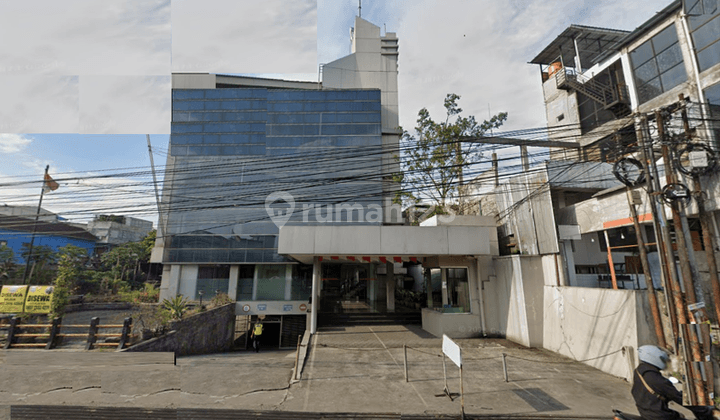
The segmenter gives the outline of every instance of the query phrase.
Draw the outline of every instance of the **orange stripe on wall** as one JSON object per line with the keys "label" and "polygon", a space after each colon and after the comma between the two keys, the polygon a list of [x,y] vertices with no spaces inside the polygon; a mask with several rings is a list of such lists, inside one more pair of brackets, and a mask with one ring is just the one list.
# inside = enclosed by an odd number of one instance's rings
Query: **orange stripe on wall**
{"label": "orange stripe on wall", "polygon": [[[625,219],[620,219],[612,221],[604,222],[603,224],[603,228],[607,229],[621,226],[630,225],[634,224],[632,218],[623,218]],[[646,214],[640,215],[638,217],[639,222],[647,222],[652,221],[652,216],[651,212]]]}

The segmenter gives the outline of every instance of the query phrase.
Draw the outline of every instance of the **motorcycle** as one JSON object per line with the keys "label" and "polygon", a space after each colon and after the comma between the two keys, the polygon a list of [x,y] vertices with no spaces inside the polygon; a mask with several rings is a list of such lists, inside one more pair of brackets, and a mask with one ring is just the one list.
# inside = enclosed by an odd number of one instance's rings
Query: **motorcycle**
{"label": "motorcycle", "polygon": [[[642,417],[635,415],[624,413],[619,410],[613,409],[614,416],[613,419],[616,420],[643,420]],[[713,418],[718,419],[720,419],[720,413],[717,409],[713,411]]]}
{"label": "motorcycle", "polygon": [[614,420],[641,420],[643,419],[639,416],[633,415],[621,412],[620,410],[613,409],[614,416]]}

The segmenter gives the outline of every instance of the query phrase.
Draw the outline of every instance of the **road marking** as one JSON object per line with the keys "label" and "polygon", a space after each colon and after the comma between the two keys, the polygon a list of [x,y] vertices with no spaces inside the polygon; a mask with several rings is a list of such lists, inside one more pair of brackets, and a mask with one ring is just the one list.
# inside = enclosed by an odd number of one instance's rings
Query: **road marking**
{"label": "road marking", "polygon": [[[371,327],[368,327],[370,330],[375,336],[390,356],[394,362],[398,367],[399,368],[403,369],[384,343]],[[410,383],[411,386],[425,406],[426,408],[429,407],[427,403],[421,395],[417,389],[414,384]]]}

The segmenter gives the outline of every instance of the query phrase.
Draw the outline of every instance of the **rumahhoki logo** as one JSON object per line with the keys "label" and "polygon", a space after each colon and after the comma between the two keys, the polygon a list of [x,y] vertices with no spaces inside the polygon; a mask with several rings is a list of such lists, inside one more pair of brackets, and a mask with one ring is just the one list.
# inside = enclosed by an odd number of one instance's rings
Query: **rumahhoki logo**
{"label": "rumahhoki logo", "polygon": [[[295,209],[295,203],[294,198],[290,193],[284,192],[273,192],[266,197],[265,204],[266,211],[275,225],[279,228],[281,228],[287,223]],[[282,203],[284,200],[285,204]]]}

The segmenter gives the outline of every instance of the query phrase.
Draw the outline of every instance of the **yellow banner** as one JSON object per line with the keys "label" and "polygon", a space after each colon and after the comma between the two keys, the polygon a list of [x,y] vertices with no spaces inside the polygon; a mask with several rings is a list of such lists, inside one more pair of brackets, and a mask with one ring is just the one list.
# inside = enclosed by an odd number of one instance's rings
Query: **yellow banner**
{"label": "yellow banner", "polygon": [[35,314],[46,314],[50,312],[54,288],[53,286],[30,286],[25,303],[25,312]]}
{"label": "yellow banner", "polygon": [[24,313],[24,308],[25,298],[29,287],[25,285],[21,286],[16,286],[4,285],[0,292],[0,313]]}

